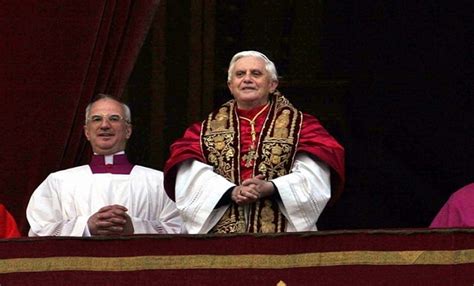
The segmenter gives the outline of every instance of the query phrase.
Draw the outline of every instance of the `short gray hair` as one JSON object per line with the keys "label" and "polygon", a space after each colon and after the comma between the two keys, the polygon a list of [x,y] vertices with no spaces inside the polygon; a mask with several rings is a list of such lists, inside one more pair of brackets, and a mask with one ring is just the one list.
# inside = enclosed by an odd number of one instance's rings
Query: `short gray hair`
{"label": "short gray hair", "polygon": [[94,103],[100,100],[104,99],[108,99],[113,100],[117,102],[122,105],[122,107],[124,114],[126,123],[131,124],[131,113],[130,109],[127,104],[112,96],[107,94],[98,94],[96,98],[90,103],[87,106],[85,110],[85,122],[87,125],[87,121],[89,117],[91,108]]}
{"label": "short gray hair", "polygon": [[233,67],[234,69],[235,62],[244,57],[256,57],[261,59],[264,60],[265,64],[265,68],[270,74],[271,80],[276,81],[278,81],[278,76],[276,68],[274,63],[266,56],[262,53],[255,51],[250,50],[248,51],[243,51],[238,53],[233,56],[229,64],[227,81],[229,82],[231,81],[232,73]]}

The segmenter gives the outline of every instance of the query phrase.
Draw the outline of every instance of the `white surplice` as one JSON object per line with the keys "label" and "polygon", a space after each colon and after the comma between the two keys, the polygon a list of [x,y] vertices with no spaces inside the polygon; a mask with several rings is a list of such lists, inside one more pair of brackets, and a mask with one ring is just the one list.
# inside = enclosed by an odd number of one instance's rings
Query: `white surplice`
{"label": "white surplice", "polygon": [[[331,196],[330,169],[324,162],[315,160],[304,153],[297,153],[291,173],[272,180],[278,190],[281,199],[279,207],[287,221],[285,232],[305,231],[317,231],[316,223]],[[214,208],[227,190],[235,185],[213,171],[213,167],[195,160],[187,160],[179,165],[175,186],[176,204],[182,218],[182,228],[184,233],[208,233],[220,219],[230,205]]]}
{"label": "white surplice", "polygon": [[50,174],[34,192],[31,197],[27,209],[27,217],[30,227],[29,236],[88,236],[87,222],[90,216],[97,212],[102,207],[115,204],[122,205],[128,209],[127,214],[131,217],[135,234],[160,233],[180,233],[181,219],[174,203],[167,196],[163,187],[163,172],[141,166],[135,165],[130,174],[113,174],[107,173],[93,174],[88,164],[77,167],[60,171]]}

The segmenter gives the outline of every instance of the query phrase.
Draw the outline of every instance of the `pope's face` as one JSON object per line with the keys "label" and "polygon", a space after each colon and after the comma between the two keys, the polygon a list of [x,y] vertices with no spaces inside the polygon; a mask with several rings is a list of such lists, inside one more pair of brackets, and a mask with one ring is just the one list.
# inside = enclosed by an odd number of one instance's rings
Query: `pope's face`
{"label": "pope's face", "polygon": [[272,80],[269,73],[265,68],[265,64],[264,60],[257,57],[247,56],[236,61],[231,72],[231,79],[228,83],[228,87],[231,93],[234,97],[237,103],[237,106],[242,109],[251,109],[266,104],[270,93],[275,91],[276,87],[278,86],[278,82]]}
{"label": "pope's face", "polygon": [[112,99],[101,99],[92,104],[87,122],[84,126],[85,134],[91,145],[94,152],[101,155],[110,155],[125,150],[127,140],[129,139],[132,131],[132,128],[130,124],[126,122],[124,111],[120,103]]}

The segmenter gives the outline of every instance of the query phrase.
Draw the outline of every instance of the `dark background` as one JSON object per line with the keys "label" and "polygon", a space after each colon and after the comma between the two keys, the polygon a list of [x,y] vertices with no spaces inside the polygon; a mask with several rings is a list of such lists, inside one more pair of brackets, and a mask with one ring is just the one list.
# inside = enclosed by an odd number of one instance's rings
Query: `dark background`
{"label": "dark background", "polygon": [[48,1],[26,0],[0,2],[0,95],[3,127],[0,156],[0,199],[14,215],[25,234],[28,228],[24,212],[30,195],[49,173],[83,163],[90,153],[82,133],[83,109],[98,91],[124,97],[132,109],[134,132],[127,151],[135,163],[163,170],[169,146],[193,122],[203,119],[214,107],[231,98],[226,88],[227,66],[232,55],[243,50],[259,50],[274,61],[280,74],[280,90],[302,111],[315,115],[346,149],[347,182],[345,192],[334,206],[325,210],[319,222],[319,229],[406,228],[426,227],[452,192],[473,181],[474,164],[473,131],[472,67],[473,1],[412,1],[404,3],[345,1],[188,0],[134,1],[117,0],[91,1]]}
{"label": "dark background", "polygon": [[[281,76],[280,89],[295,105],[319,118],[327,128],[346,148],[347,183],[345,192],[334,207],[326,209],[318,224],[321,229],[426,227],[451,193],[473,180],[473,136],[472,63],[472,4],[468,1],[461,2],[433,1],[398,3],[385,3],[393,1],[377,1],[368,4],[357,1],[210,1],[198,6],[168,1],[160,19],[156,19],[128,85],[132,108],[142,114],[146,105],[158,104],[152,101],[145,104],[137,98],[151,96],[163,106],[164,123],[159,134],[145,125],[157,115],[152,112],[136,129],[144,130],[142,136],[135,136],[129,150],[141,161],[161,169],[169,150],[153,148],[157,142],[149,141],[148,132],[154,133],[157,141],[170,145],[192,121],[202,119],[212,107],[231,98],[225,86],[228,61],[237,51],[253,49],[263,52],[274,61]],[[161,53],[161,77],[148,71],[158,66],[152,62],[157,53]],[[158,77],[166,84],[161,93],[148,91]],[[147,156],[160,150],[162,155]],[[160,34],[164,42],[155,42]],[[142,149],[149,145],[149,154]]]}

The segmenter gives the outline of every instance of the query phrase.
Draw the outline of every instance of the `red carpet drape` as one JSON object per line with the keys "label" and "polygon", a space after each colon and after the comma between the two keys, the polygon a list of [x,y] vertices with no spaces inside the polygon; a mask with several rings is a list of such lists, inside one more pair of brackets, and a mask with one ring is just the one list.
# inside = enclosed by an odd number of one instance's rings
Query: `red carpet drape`
{"label": "red carpet drape", "polygon": [[53,1],[27,0],[0,2],[0,89],[2,132],[0,144],[0,201],[12,212],[25,235],[28,228],[25,216],[25,209],[32,192],[50,172],[73,166],[85,161],[91,152],[82,134],[85,107],[98,92],[121,96],[155,12],[159,0],[130,1],[118,0],[99,1],[95,0]]}
{"label": "red carpet drape", "polygon": [[3,285],[202,285],[352,285],[382,285],[386,286],[413,285],[472,285],[474,265],[474,231],[469,229],[426,230],[421,229],[405,230],[351,231],[293,233],[267,235],[149,235],[108,238],[73,238],[69,237],[45,238],[27,238],[0,240],[0,280]]}

